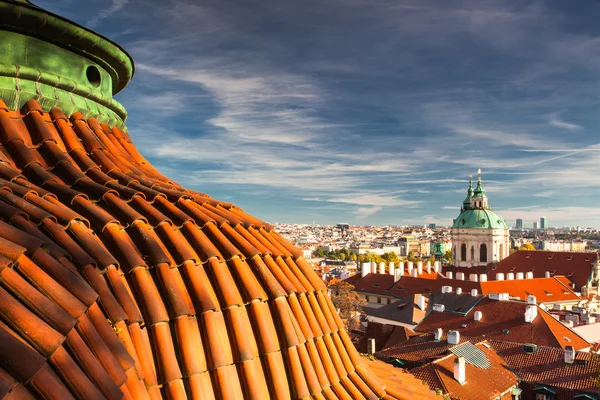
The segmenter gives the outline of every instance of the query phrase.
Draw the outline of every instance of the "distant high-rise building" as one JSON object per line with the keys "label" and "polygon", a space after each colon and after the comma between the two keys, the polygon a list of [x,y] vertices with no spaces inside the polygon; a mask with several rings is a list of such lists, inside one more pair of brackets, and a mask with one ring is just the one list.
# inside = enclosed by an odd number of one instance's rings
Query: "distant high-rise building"
{"label": "distant high-rise building", "polygon": [[429,225],[428,223],[428,228],[434,230],[432,229],[436,229],[436,224],[434,223],[430,223]]}
{"label": "distant high-rise building", "polygon": [[546,217],[544,216],[543,215],[540,219],[540,229],[546,229],[548,228],[547,221]]}
{"label": "distant high-rise building", "polygon": [[538,222],[533,222],[533,228],[534,230],[538,229]]}
{"label": "distant high-rise building", "polygon": [[516,219],[516,229],[522,229],[523,227],[523,220],[521,219]]}

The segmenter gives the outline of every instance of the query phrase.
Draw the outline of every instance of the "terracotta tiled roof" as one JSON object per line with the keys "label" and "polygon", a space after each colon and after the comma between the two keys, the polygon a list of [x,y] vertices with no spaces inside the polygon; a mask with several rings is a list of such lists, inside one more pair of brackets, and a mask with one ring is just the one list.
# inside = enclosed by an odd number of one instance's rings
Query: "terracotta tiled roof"
{"label": "terracotta tiled roof", "polygon": [[184,188],[158,173],[137,151],[127,133],[76,113],[69,119],[57,108],[46,114],[34,100],[21,111],[10,110],[0,101],[0,390],[0,396],[8,393],[15,399],[35,397],[69,399],[129,398],[278,399],[295,398],[398,398],[404,388],[387,388],[365,367],[342,326],[324,285],[297,249],[273,231],[271,227],[236,207]]}
{"label": "terracotta tiled roof", "polygon": [[564,359],[564,351],[560,348],[540,346],[534,353],[527,353],[523,351],[521,344],[505,342],[491,342],[497,352],[518,375],[522,381],[592,393],[600,393],[600,388],[591,378],[596,375],[600,365],[600,360],[590,353],[582,352],[577,352],[574,364],[565,364]]}
{"label": "terracotta tiled roof", "polygon": [[495,273],[504,273],[505,275],[510,272],[516,273],[521,272],[526,273],[532,271],[535,278],[545,277],[545,272],[550,272],[551,276],[557,275],[566,276],[575,284],[578,289],[587,284],[588,280],[592,273],[592,265],[598,258],[597,253],[581,252],[562,252],[540,251],[516,251],[506,258],[495,264],[489,264],[486,268],[486,272],[491,279],[495,279]]}
{"label": "terracotta tiled roof", "polygon": [[[397,341],[393,340],[389,340],[381,351],[377,353],[378,357],[389,359],[394,358],[417,363],[423,363],[437,359],[441,356],[446,354],[453,345],[448,343],[446,331],[444,332],[440,340],[436,341],[433,333],[422,334],[418,336],[412,337],[407,340],[403,340]],[[473,339],[466,336],[460,336],[459,344]]]}
{"label": "terracotta tiled roof", "polygon": [[[556,347],[572,346],[578,350],[587,348],[591,345],[574,332],[555,319],[545,311],[538,307],[538,315],[532,323],[525,322],[524,315],[527,303],[518,301],[498,301],[485,298],[474,307],[465,316],[443,312],[431,312],[414,330],[418,332],[432,332],[439,327],[445,331],[450,330],[458,330],[463,336],[476,337],[482,337],[489,339],[527,343]],[[474,321],[474,313],[478,311],[482,312],[482,319],[478,322]]]}
{"label": "terracotta tiled roof", "polygon": [[553,277],[549,278],[538,278],[523,280],[510,280],[481,282],[481,289],[483,294],[498,293],[507,293],[511,296],[518,297],[522,300],[526,300],[528,295],[535,295],[537,303],[568,301],[576,301],[582,299],[571,288],[569,279],[565,277]]}
{"label": "terracotta tiled roof", "polygon": [[428,384],[433,389],[439,389],[453,399],[464,400],[492,400],[507,392],[518,384],[518,378],[508,367],[506,363],[487,342],[481,342],[475,346],[483,352],[492,365],[488,368],[481,368],[467,362],[465,366],[466,376],[466,382],[462,385],[455,380],[453,375],[454,361],[458,356],[452,354],[409,371],[414,375]]}
{"label": "terracotta tiled roof", "polygon": [[394,297],[404,297],[416,294],[441,292],[442,286],[450,286],[455,290],[460,287],[465,292],[471,291],[471,289],[477,289],[480,294],[481,287],[479,282],[475,282],[464,280],[447,279],[438,274],[430,273],[432,274],[425,274],[414,277],[406,275],[394,283],[394,277],[388,274],[369,274],[364,277],[357,275],[347,278],[345,281],[354,285],[356,290],[362,292],[378,294]]}
{"label": "terracotta tiled roof", "polygon": [[427,386],[422,380],[416,378],[410,373],[404,370],[378,360],[370,360],[364,356],[364,362],[386,386],[395,388],[389,390],[391,396],[400,399],[412,400],[441,399],[431,390]]}

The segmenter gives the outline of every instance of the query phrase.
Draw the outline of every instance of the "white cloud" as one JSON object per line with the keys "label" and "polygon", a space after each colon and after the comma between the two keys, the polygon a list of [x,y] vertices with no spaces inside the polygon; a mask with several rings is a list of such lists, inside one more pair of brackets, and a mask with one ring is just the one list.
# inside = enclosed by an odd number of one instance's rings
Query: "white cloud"
{"label": "white cloud", "polygon": [[566,129],[570,131],[573,131],[583,129],[581,126],[576,124],[564,121],[558,118],[557,114],[555,113],[551,115],[550,120],[550,125],[551,125],[555,127]]}
{"label": "white cloud", "polygon": [[123,9],[129,2],[129,0],[113,0],[111,5],[107,8],[99,12],[96,16],[89,20],[86,24],[89,28],[93,28],[97,26],[101,21],[117,13]]}

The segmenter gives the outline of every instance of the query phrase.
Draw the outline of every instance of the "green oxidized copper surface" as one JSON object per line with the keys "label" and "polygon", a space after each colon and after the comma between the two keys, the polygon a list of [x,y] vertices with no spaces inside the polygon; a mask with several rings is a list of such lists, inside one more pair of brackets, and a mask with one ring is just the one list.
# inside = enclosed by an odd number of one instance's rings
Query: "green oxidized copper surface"
{"label": "green oxidized copper surface", "polygon": [[126,86],[133,76],[133,62],[130,56],[118,45],[91,31],[21,0],[0,0],[0,96],[11,109],[20,109],[28,100],[37,99],[46,112],[55,106],[61,107],[65,113],[70,115],[77,111],[81,112],[87,117],[95,117],[102,121],[122,127],[127,116],[126,109],[111,97]]}
{"label": "green oxidized copper surface", "polygon": [[453,228],[463,228],[468,229],[472,228],[501,229],[508,229],[508,228],[504,220],[497,214],[490,210],[484,210],[476,209],[474,210],[467,210],[462,212],[454,221]]}

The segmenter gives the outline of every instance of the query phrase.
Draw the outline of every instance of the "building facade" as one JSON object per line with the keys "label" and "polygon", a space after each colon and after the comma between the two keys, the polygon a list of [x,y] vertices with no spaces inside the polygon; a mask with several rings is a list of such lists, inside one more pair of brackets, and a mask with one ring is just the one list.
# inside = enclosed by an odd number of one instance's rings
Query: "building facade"
{"label": "building facade", "polygon": [[482,186],[481,176],[479,176],[476,188],[473,191],[471,179],[470,181],[467,196],[463,202],[460,215],[454,221],[452,231],[453,253],[453,265],[461,267],[469,267],[485,265],[491,262],[497,262],[508,256],[510,249],[510,242],[509,229],[504,220],[490,209],[487,196]]}

